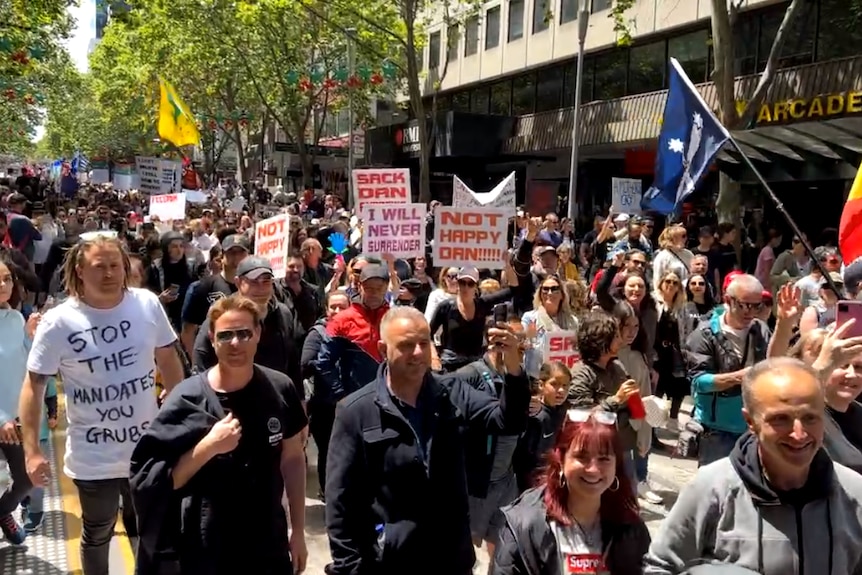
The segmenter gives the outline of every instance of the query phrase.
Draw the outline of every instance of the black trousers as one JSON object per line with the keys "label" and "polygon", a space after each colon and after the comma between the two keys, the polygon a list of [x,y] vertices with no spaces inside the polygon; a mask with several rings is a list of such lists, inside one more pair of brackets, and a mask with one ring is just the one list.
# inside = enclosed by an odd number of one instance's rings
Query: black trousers
{"label": "black trousers", "polygon": [[27,473],[26,468],[23,446],[19,444],[15,445],[11,444],[0,444],[0,450],[7,462],[12,480],[12,485],[9,491],[8,491],[0,497],[0,517],[13,513],[21,502],[29,493],[32,488],[32,485]]}
{"label": "black trousers", "polygon": [[73,480],[78,490],[83,524],[81,546],[82,571],[84,575],[109,575],[109,557],[110,543],[114,533],[121,497],[123,501],[123,521],[130,537],[137,537],[137,521],[130,495],[129,480],[123,479],[91,480]]}
{"label": "black trousers", "polygon": [[318,450],[317,461],[317,470],[320,488],[321,492],[325,492],[326,476],[326,465],[328,449],[335,416],[335,406],[327,404],[317,404],[312,401],[309,404],[309,429],[310,433],[313,438]]}

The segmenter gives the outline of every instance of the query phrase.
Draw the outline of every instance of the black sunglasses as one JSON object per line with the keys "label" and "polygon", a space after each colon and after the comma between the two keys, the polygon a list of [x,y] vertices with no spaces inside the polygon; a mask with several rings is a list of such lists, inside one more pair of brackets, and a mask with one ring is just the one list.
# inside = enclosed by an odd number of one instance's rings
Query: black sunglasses
{"label": "black sunglasses", "polygon": [[215,339],[218,344],[229,344],[235,339],[241,343],[249,342],[253,336],[253,330],[245,328],[241,329],[220,331],[215,333]]}
{"label": "black sunglasses", "polygon": [[458,281],[459,286],[465,287],[469,287],[471,288],[476,286],[477,285],[475,281],[463,279]]}

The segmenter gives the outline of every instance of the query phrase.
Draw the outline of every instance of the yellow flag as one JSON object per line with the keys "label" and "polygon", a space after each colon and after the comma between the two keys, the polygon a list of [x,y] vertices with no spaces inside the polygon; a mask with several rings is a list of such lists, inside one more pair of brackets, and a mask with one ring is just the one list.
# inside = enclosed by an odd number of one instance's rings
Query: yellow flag
{"label": "yellow flag", "polygon": [[180,98],[171,84],[160,78],[160,90],[161,94],[159,110],[158,131],[160,138],[173,144],[178,147],[189,145],[200,145],[200,137],[195,120],[188,108]]}

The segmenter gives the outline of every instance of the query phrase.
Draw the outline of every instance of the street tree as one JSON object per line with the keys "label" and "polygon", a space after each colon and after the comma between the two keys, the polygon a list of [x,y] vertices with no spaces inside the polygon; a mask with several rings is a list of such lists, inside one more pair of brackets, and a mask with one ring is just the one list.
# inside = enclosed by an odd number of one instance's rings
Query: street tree
{"label": "street tree", "polygon": [[58,64],[62,63],[65,53],[60,42],[69,35],[72,24],[65,10],[69,3],[64,0],[0,0],[0,153],[25,149],[41,120],[40,108],[44,101],[46,92],[55,82],[55,71]]}
{"label": "street tree", "polygon": [[[396,62],[402,79],[401,94],[406,94],[408,104],[418,122],[420,176],[419,181],[419,202],[431,201],[430,178],[430,154],[435,123],[437,119],[437,96],[449,70],[449,48],[457,43],[467,24],[474,20],[481,29],[481,13],[482,0],[397,0],[393,2],[375,0],[365,3],[358,3],[353,0],[327,0],[326,5],[332,7],[332,13],[321,17],[333,28],[343,31],[352,25],[359,30],[357,45],[373,54],[376,50],[376,43],[387,43],[396,56]],[[440,47],[440,66],[425,70],[424,57],[428,28],[433,23],[441,23],[447,42]],[[316,10],[308,0],[302,0],[305,10]],[[431,109],[426,110],[425,98],[430,101]]]}

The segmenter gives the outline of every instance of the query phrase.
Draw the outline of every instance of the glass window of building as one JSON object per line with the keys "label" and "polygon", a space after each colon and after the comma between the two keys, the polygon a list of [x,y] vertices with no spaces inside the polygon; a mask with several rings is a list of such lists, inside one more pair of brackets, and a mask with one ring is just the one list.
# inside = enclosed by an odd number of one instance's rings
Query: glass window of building
{"label": "glass window of building", "polygon": [[[786,39],[778,61],[778,68],[784,68],[798,66],[812,63],[814,59],[816,27],[818,7],[816,2],[805,2],[800,9],[800,12],[790,28],[785,35]],[[765,65],[768,53],[763,55],[763,67]]]}
{"label": "glass window of building", "polygon": [[[576,77],[576,70],[577,62],[575,60],[563,66],[564,74],[563,107],[574,107],[574,101]],[[582,82],[581,103],[587,103],[593,100],[593,81],[594,65],[595,59],[592,57],[585,57]]]}
{"label": "glass window of building", "polygon": [[471,104],[470,91],[465,90],[451,94],[452,102],[452,110],[459,112],[470,112]]}
{"label": "glass window of building", "polygon": [[607,100],[621,97],[626,94],[627,58],[629,52],[625,50],[616,49],[596,57],[594,79],[594,90],[593,99],[598,100]]}
{"label": "glass window of building", "polygon": [[592,6],[591,12],[594,13],[602,11],[610,8],[611,6],[612,0],[592,0]]}
{"label": "glass window of building", "polygon": [[560,15],[560,23],[563,24],[576,20],[578,12],[578,0],[561,0]]}
{"label": "glass window of building", "polygon": [[558,109],[562,106],[562,100],[564,77],[564,70],[562,66],[554,66],[556,67],[540,70],[538,74],[536,96],[536,112],[540,112]]}
{"label": "glass window of building", "polygon": [[779,27],[783,19],[784,13],[783,7],[780,12],[772,10],[762,14],[760,20],[760,30],[758,44],[757,73],[764,70],[768,57]]}
{"label": "glass window of building", "polygon": [[709,34],[705,28],[682,36],[673,37],[668,40],[668,57],[676,58],[692,81],[696,84],[708,81],[708,73],[710,53],[709,48]]}
{"label": "glass window of building", "polygon": [[502,115],[507,116],[511,115],[512,87],[512,83],[509,79],[496,83],[491,86],[491,91],[490,114],[495,115]]}
{"label": "glass window of building", "polygon": [[474,89],[471,94],[471,107],[470,112],[478,114],[489,114],[491,97],[490,99],[490,87],[486,86]]}
{"label": "glass window of building", "polygon": [[664,41],[631,47],[629,58],[629,72],[627,94],[640,94],[660,90],[665,87],[665,74],[667,66],[666,45]]}
{"label": "glass window of building", "polygon": [[434,32],[429,37],[429,48],[428,69],[433,70],[439,68],[441,43],[440,32]]}
{"label": "glass window of building", "polygon": [[508,33],[508,42],[514,41],[523,37],[524,31],[524,17],[525,5],[524,0],[510,0],[509,4]]}
{"label": "glass window of building", "polygon": [[499,45],[500,37],[501,11],[501,7],[498,5],[487,10],[485,16],[486,22],[485,45],[486,50],[494,48]]}
{"label": "glass window of building", "polygon": [[817,60],[821,61],[855,55],[859,54],[859,47],[862,43],[862,8],[858,0],[854,1],[855,7],[848,10],[847,0],[820,0],[819,28],[817,36]]}
{"label": "glass window of building", "polygon": [[550,13],[549,0],[534,0],[533,5],[533,14],[532,33],[535,34],[547,30],[549,27],[550,19],[554,16]]}
{"label": "glass window of building", "polygon": [[453,25],[448,27],[447,32],[447,62],[455,62],[458,58],[460,33],[458,25]]}
{"label": "glass window of building", "polygon": [[536,74],[534,73],[526,73],[513,79],[512,96],[512,115],[518,116],[535,112],[536,94]]}
{"label": "glass window of building", "polygon": [[755,73],[759,32],[759,17],[744,13],[739,16],[733,31],[734,43],[734,76],[747,75]]}
{"label": "glass window of building", "polygon": [[473,16],[468,18],[465,24],[465,56],[470,56],[475,54],[478,52],[479,38],[479,16]]}

